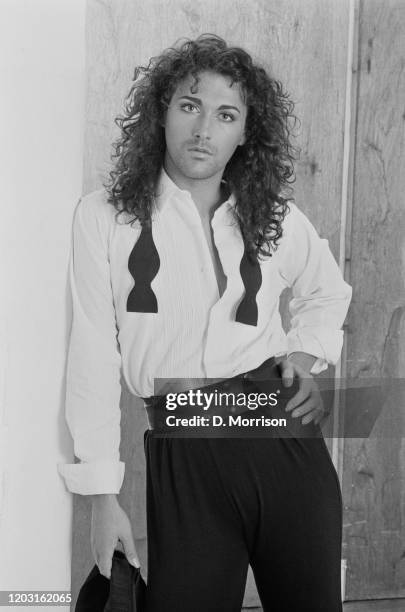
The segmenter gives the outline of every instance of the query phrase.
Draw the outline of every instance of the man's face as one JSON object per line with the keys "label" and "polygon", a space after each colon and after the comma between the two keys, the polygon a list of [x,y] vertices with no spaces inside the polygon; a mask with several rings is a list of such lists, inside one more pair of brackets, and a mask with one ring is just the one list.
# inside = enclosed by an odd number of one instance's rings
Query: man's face
{"label": "man's face", "polygon": [[242,97],[239,84],[235,82],[231,87],[231,78],[207,71],[199,74],[199,80],[196,86],[194,76],[189,76],[180,82],[172,97],[166,113],[165,122],[166,151],[165,156],[165,167],[174,179],[207,179],[217,175],[222,176],[224,169],[238,145],[242,145],[245,140],[245,128],[247,109]]}

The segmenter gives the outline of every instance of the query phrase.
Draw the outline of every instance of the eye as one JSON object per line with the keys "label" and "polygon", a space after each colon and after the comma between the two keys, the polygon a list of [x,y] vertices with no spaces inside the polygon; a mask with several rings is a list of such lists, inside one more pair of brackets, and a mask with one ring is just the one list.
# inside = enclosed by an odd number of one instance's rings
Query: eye
{"label": "eye", "polygon": [[235,120],[235,118],[233,114],[226,112],[222,112],[221,111],[220,116],[225,122],[231,122]]}
{"label": "eye", "polygon": [[181,104],[181,109],[185,111],[185,112],[189,112],[198,111],[198,108],[193,104],[189,102],[188,102]]}

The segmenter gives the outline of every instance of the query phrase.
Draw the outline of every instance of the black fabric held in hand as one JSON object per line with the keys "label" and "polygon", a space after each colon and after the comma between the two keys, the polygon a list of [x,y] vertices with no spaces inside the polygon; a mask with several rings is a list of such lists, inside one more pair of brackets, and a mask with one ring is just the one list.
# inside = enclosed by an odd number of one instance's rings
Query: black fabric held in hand
{"label": "black fabric held in hand", "polygon": [[157,313],[158,309],[157,299],[151,287],[151,283],[157,274],[160,266],[160,260],[159,255],[153,240],[152,231],[151,227],[143,224],[141,233],[130,254],[128,261],[128,268],[135,282],[135,284],[128,297],[127,302],[127,312],[134,312]]}
{"label": "black fabric held in hand", "polygon": [[146,585],[141,575],[140,570],[132,566],[121,551],[115,550],[112,561],[111,578],[110,580],[100,574],[97,565],[94,566],[80,590],[76,605],[75,612],[142,612],[145,608],[145,599]]}

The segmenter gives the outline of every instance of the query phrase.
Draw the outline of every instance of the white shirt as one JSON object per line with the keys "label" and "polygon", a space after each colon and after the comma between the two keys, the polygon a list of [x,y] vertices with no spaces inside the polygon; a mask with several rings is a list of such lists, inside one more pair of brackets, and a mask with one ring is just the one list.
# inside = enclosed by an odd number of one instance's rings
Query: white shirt
{"label": "white shirt", "polygon": [[[129,225],[115,219],[116,210],[108,202],[105,190],[96,191],[82,198],[75,211],[70,276],[73,305],[73,317],[67,373],[66,418],[74,440],[74,450],[81,463],[58,465],[70,491],[82,494],[118,493],[124,476],[124,464],[119,460],[121,371],[131,393],[143,397],[155,395],[154,378],[228,378],[256,367],[269,357],[303,351],[317,357],[311,373],[318,373],[339,359],[343,338],[341,329],[351,298],[351,288],[344,280],[325,239],[321,239],[307,217],[292,203],[283,224],[283,235],[273,256],[261,261],[262,283],[256,297],[258,312],[257,326],[235,322],[235,313],[245,291],[239,268],[245,246],[233,213],[234,196],[217,208],[212,220],[213,237],[227,281],[226,289],[220,298],[215,272],[200,216],[189,192],[178,188],[162,170],[152,225],[152,234],[160,259],[160,267],[151,285],[158,302],[158,313],[127,312],[126,303],[135,282],[128,268],[128,258],[141,231],[140,223]],[[285,287],[292,287],[293,297],[289,306],[292,318],[290,331],[285,335],[279,312],[279,296]]]}

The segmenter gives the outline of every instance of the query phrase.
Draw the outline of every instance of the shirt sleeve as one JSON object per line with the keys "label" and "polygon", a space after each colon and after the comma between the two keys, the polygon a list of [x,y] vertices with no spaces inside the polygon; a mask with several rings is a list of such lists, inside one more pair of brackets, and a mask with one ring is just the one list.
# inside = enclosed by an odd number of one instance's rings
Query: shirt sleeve
{"label": "shirt sleeve", "polygon": [[108,251],[108,217],[105,210],[108,205],[99,191],[82,199],[76,207],[73,224],[73,242],[69,267],[69,273],[73,310],[73,317],[68,356],[66,382],[66,418],[74,443],[74,452],[80,463],[58,465],[59,473],[64,477],[67,487],[72,493],[86,494],[118,493],[122,484],[125,467],[119,456],[120,432],[120,401],[121,387],[120,383],[121,361],[117,337],[117,329],[111,284]]}
{"label": "shirt sleeve", "polygon": [[352,289],[344,280],[341,272],[329,248],[328,240],[320,238],[310,220],[294,205],[289,237],[282,273],[292,290],[292,298],[289,305],[291,317],[291,327],[287,335],[288,355],[299,350],[318,357],[310,372],[316,374],[326,369],[329,364],[335,365],[340,357],[343,341],[343,332],[341,328],[345,319],[351,299]]}

